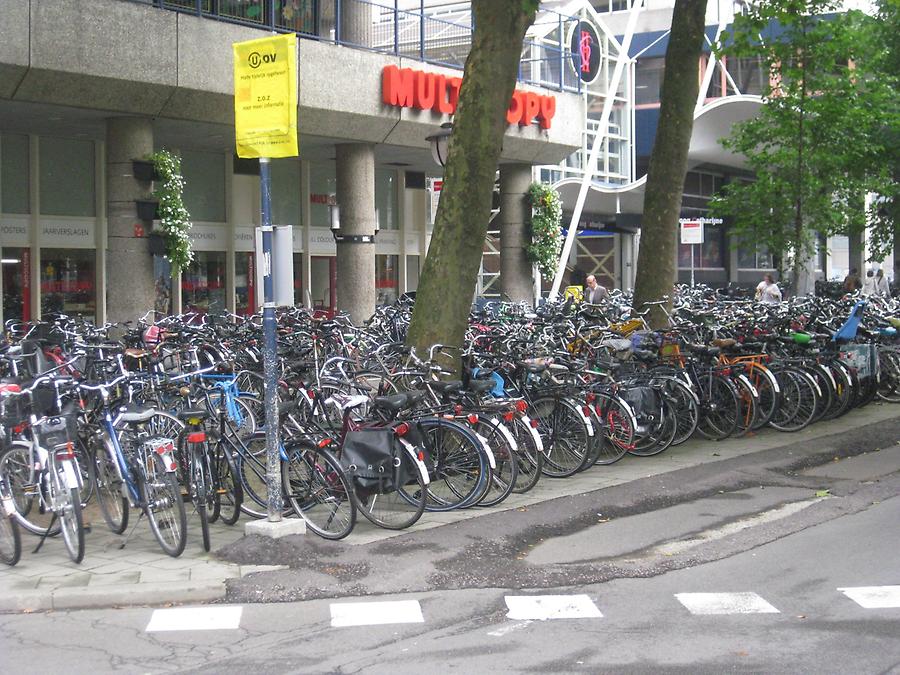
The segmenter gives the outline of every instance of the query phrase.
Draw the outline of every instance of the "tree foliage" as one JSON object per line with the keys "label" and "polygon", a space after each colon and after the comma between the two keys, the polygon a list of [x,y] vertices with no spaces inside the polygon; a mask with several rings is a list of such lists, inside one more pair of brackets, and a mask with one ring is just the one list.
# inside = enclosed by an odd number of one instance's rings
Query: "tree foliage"
{"label": "tree foliage", "polygon": [[507,126],[506,113],[515,85],[522,45],[527,28],[533,23],[539,3],[535,0],[473,0],[471,4],[475,29],[471,49],[467,57],[438,209],[435,218],[434,232],[420,278],[413,315],[406,343],[422,348],[438,343],[454,346],[462,346],[475,287],[490,215],[493,188],[504,135]]}
{"label": "tree foliage", "polygon": [[891,147],[887,130],[897,128],[897,71],[886,70],[883,22],[860,12],[835,13],[840,5],[834,0],[765,0],[749,6],[747,14],[737,17],[731,34],[724,36],[718,50],[728,58],[758,56],[768,79],[759,116],[736,125],[722,144],[731,151],[744,155],[756,180],[731,182],[710,206],[715,214],[730,218],[731,230],[744,245],[764,245],[774,252],[793,252],[794,279],[799,279],[819,237],[862,232],[866,224],[865,195],[870,192],[886,195],[896,191],[887,159],[896,146]]}

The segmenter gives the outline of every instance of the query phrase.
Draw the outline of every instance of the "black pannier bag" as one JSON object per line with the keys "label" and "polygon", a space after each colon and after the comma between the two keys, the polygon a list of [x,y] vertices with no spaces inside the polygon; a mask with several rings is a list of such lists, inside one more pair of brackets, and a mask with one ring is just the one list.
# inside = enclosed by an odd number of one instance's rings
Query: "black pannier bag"
{"label": "black pannier bag", "polygon": [[647,386],[630,386],[626,389],[620,390],[619,395],[632,406],[639,427],[638,431],[643,433],[651,426],[660,422],[661,418],[661,399],[658,392],[654,388]]}
{"label": "black pannier bag", "polygon": [[346,435],[340,456],[340,463],[356,486],[361,488],[383,492],[390,492],[407,483],[411,477],[407,474],[411,463],[401,461],[402,453],[406,452],[391,428],[379,428],[349,431]]}

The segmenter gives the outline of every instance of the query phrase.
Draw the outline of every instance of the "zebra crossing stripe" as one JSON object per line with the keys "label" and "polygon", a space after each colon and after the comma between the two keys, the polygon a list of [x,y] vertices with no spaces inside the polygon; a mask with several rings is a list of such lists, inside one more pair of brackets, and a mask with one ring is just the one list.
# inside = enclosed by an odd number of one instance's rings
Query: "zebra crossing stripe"
{"label": "zebra crossing stripe", "polygon": [[540,620],[578,618],[602,618],[602,614],[593,602],[586,594],[577,595],[548,595],[526,596],[506,596],[505,600],[508,608],[507,618],[514,620]]}
{"label": "zebra crossing stripe", "polygon": [[154,610],[146,629],[147,632],[218,630],[231,630],[239,628],[243,610],[242,606],[216,606],[212,607],[175,608]]}
{"label": "zebra crossing stripe", "polygon": [[900,585],[894,585],[892,586],[850,587],[836,589],[866,609],[900,608]]}
{"label": "zebra crossing stripe", "polygon": [[412,623],[423,623],[424,619],[419,602],[415,600],[407,601],[364,602],[358,603],[335,603],[330,605],[332,627],[342,627],[393,624]]}
{"label": "zebra crossing stripe", "polygon": [[754,592],[736,592],[734,593],[680,593],[675,595],[679,602],[693,614],[698,615],[715,615],[761,613],[780,613],[777,609]]}

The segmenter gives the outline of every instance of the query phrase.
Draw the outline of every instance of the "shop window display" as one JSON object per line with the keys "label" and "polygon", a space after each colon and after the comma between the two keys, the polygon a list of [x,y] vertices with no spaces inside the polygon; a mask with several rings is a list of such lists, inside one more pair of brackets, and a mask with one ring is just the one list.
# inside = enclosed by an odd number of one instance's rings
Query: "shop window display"
{"label": "shop window display", "polygon": [[26,321],[31,319],[30,302],[31,289],[30,278],[30,253],[28,248],[17,248],[3,247],[2,254],[3,320],[22,320]]}
{"label": "shop window display", "polygon": [[41,309],[44,319],[49,314],[60,313],[74,316],[78,315],[93,319],[96,312],[95,269],[96,265],[95,250],[56,249],[41,249],[40,274]]}
{"label": "shop window display", "polygon": [[194,259],[182,274],[182,312],[193,312],[202,314],[222,312],[226,311],[225,278],[226,256],[225,252],[204,252],[194,252]]}

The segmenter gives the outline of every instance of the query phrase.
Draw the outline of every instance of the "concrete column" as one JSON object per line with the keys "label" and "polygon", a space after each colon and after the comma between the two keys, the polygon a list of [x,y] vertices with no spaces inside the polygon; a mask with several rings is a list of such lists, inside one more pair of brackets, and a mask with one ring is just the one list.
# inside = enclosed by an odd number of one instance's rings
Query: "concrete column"
{"label": "concrete column", "polygon": [[[349,313],[353,322],[358,324],[371,317],[375,308],[375,248],[373,236],[375,232],[375,188],[374,145],[361,144],[340,144],[336,146],[337,197],[340,219],[340,235],[349,239],[337,242],[336,276],[337,305],[338,309]],[[367,236],[368,242],[348,240],[360,236]]]}
{"label": "concrete column", "polygon": [[[143,224],[137,217],[135,200],[149,198],[151,186],[134,178],[131,161],[153,153],[153,127],[151,119],[128,117],[107,119],[106,160],[107,206],[107,312],[108,320],[114,322],[136,319],[154,307],[155,291],[153,271],[153,259],[149,252],[148,239],[135,236],[135,225]],[[149,230],[149,224],[143,223],[144,230]]]}
{"label": "concrete column", "polygon": [[356,46],[369,47],[372,43],[372,5],[367,2],[341,2],[340,33],[339,41]]}
{"label": "concrete column", "polygon": [[532,265],[527,258],[525,247],[529,242],[529,228],[531,212],[526,195],[532,180],[531,166],[526,164],[507,164],[500,167],[500,212],[497,216],[500,220],[500,272],[501,292],[514,302],[531,302],[534,294],[533,288]]}

